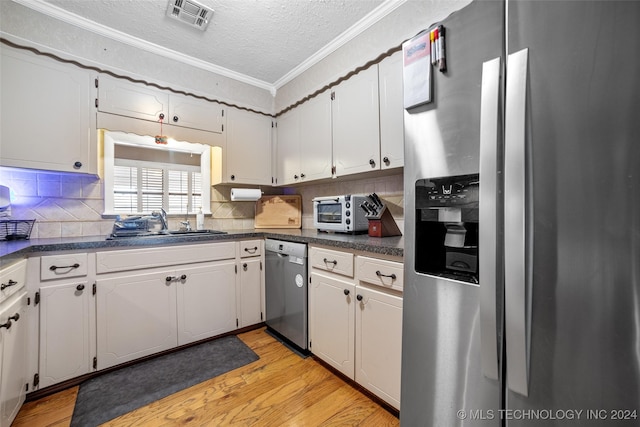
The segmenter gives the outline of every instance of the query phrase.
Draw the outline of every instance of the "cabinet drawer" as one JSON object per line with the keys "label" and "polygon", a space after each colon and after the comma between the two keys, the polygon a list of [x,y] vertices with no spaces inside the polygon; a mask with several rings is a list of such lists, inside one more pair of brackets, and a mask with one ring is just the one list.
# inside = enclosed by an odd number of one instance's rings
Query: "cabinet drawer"
{"label": "cabinet drawer", "polygon": [[401,263],[362,256],[358,256],[356,262],[356,278],[361,281],[380,286],[385,288],[403,291],[403,264]]}
{"label": "cabinet drawer", "polygon": [[245,241],[239,241],[240,247],[240,256],[241,258],[258,256],[262,255],[263,249],[262,251],[263,244],[263,240],[249,240]]}
{"label": "cabinet drawer", "polygon": [[157,267],[211,261],[235,258],[235,242],[218,243],[164,247],[158,247],[139,249],[98,252],[96,256],[96,268],[98,274]]}
{"label": "cabinet drawer", "polygon": [[76,254],[70,254],[46,256],[41,257],[40,272],[41,281],[54,279],[76,277],[87,276],[87,267],[88,257],[87,253],[78,253]]}
{"label": "cabinet drawer", "polygon": [[311,267],[350,277],[354,277],[354,255],[351,253],[326,249],[312,247],[309,252],[310,262]]}
{"label": "cabinet drawer", "polygon": [[0,290],[0,302],[1,302],[25,286],[26,280],[26,260],[21,260],[14,264],[0,270],[0,282],[3,289]]}

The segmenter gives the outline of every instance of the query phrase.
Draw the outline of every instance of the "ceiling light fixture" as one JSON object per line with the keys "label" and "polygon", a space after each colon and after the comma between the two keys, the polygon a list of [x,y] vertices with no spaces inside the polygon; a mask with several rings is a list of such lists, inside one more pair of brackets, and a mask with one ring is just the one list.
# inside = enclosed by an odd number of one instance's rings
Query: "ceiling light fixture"
{"label": "ceiling light fixture", "polygon": [[201,30],[204,31],[208,25],[211,17],[213,14],[213,10],[206,7],[193,0],[169,0],[167,11],[167,16],[185,23]]}

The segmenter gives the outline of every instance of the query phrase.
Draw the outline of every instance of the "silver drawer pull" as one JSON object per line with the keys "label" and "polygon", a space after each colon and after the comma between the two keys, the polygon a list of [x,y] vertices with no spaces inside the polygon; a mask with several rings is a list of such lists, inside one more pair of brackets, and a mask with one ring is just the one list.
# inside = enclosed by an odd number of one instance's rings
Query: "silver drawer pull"
{"label": "silver drawer pull", "polygon": [[50,270],[55,272],[58,269],[75,269],[80,267],[80,264],[78,263],[74,263],[76,264],[65,266],[57,266],[53,265],[49,268]]}
{"label": "silver drawer pull", "polygon": [[166,276],[165,281],[167,282],[171,282],[177,280],[181,280],[183,281],[187,279],[187,275],[185,274],[180,275],[182,276]]}
{"label": "silver drawer pull", "polygon": [[397,276],[396,275],[392,273],[391,275],[387,275],[380,272],[381,271],[376,271],[376,275],[379,277],[388,277],[392,279],[393,280],[395,280]]}
{"label": "silver drawer pull", "polygon": [[12,323],[11,321],[13,320],[17,322],[18,321],[20,317],[19,313],[17,313],[12,316],[9,317],[6,323],[2,324],[0,324],[0,328],[3,328],[10,329],[12,325]]}
{"label": "silver drawer pull", "polygon": [[7,284],[2,283],[0,286],[0,290],[3,290],[9,287],[14,286],[18,284],[18,282],[10,279]]}
{"label": "silver drawer pull", "polygon": [[335,268],[336,264],[337,266],[337,261],[335,260],[330,261],[326,258],[323,259],[323,260],[325,264],[333,264]]}
{"label": "silver drawer pull", "polygon": [[252,248],[244,248],[244,251],[249,252],[247,253],[253,254],[257,252],[258,248],[259,247],[254,247]]}

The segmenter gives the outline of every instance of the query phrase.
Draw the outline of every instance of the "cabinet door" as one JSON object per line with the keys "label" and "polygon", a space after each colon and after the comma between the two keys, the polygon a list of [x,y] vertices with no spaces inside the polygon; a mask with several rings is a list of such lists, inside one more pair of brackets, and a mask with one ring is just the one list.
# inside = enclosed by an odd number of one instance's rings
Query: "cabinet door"
{"label": "cabinet door", "polygon": [[219,133],[223,133],[224,118],[224,110],[220,104],[194,98],[190,97],[171,94],[169,101],[170,114],[167,121],[173,125]]}
{"label": "cabinet door", "polygon": [[393,406],[400,410],[401,349],[402,345],[402,297],[357,286],[356,291],[356,350],[356,370],[355,377],[356,381]]}
{"label": "cabinet door", "polygon": [[86,281],[64,283],[40,288],[40,361],[39,365],[40,387],[46,387],[90,372],[92,368],[91,359],[95,351],[95,346],[91,347],[91,319],[94,314],[92,309],[93,297],[91,288]]}
{"label": "cabinet door", "polygon": [[240,281],[239,327],[244,327],[259,323],[263,321],[262,311],[263,299],[262,291],[263,287],[263,279],[262,262],[260,258],[246,258],[241,260],[239,269]]}
{"label": "cabinet door", "polygon": [[271,133],[272,121],[271,117],[238,109],[228,108],[227,126],[228,130],[227,135],[226,172],[223,181],[229,183],[256,184],[272,185],[271,162]]}
{"label": "cabinet door", "polygon": [[380,157],[378,78],[377,67],[373,66],[359,73],[335,87],[332,107],[333,133],[333,158],[337,176],[369,171],[379,169]]}
{"label": "cabinet door", "polygon": [[277,127],[277,157],[276,161],[277,167],[277,185],[286,185],[298,182],[300,177],[300,106],[291,110],[278,118]]}
{"label": "cabinet door", "polygon": [[300,181],[308,181],[332,177],[332,145],[331,122],[331,105],[330,92],[318,95],[298,107],[300,110]]}
{"label": "cabinet door", "polygon": [[318,357],[350,378],[354,379],[354,321],[355,317],[354,308],[354,285],[335,278],[312,272],[311,277],[311,288],[309,306],[310,350]]}
{"label": "cabinet door", "polygon": [[403,120],[404,114],[403,97],[402,52],[398,52],[379,63],[379,91],[380,113],[380,135],[381,169],[404,167],[404,127]]}
{"label": "cabinet door", "polygon": [[123,79],[114,78],[102,73],[98,78],[99,80],[98,95],[98,111],[129,117],[152,121],[159,121],[161,114],[164,114],[164,123],[171,123],[168,116],[169,110],[169,93],[141,84],[132,83]]}
{"label": "cabinet door", "polygon": [[11,327],[4,327],[0,329],[0,346],[2,350],[0,371],[1,375],[0,394],[0,427],[9,427],[17,414],[25,399],[26,391],[24,386],[28,383],[27,372],[27,291],[22,291],[0,314],[0,323],[6,324],[11,316]]}
{"label": "cabinet door", "polygon": [[198,266],[177,268],[175,285],[177,289],[177,317],[178,345],[182,345],[224,333],[236,328],[235,260],[220,262],[213,262]]}
{"label": "cabinet door", "polygon": [[165,280],[175,275],[174,269],[157,271],[133,275],[124,274],[117,277],[97,280],[96,308],[97,312],[97,354],[99,370],[178,346],[177,345],[176,300],[176,287],[173,280]]}
{"label": "cabinet door", "polygon": [[93,83],[90,72],[73,66],[2,47],[1,51],[0,94],[0,108],[2,112],[2,125],[0,131],[0,165],[68,172],[97,173],[97,155],[95,114],[92,115],[93,101],[91,89]]}

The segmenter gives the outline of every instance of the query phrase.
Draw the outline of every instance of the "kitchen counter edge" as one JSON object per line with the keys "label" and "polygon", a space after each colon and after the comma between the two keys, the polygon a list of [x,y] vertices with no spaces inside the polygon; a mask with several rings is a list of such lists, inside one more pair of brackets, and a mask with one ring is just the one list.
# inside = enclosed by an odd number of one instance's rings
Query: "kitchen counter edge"
{"label": "kitchen counter edge", "polygon": [[365,234],[357,235],[318,232],[314,229],[256,229],[254,230],[228,230],[226,234],[197,235],[181,236],[126,238],[107,240],[105,236],[70,237],[66,238],[47,238],[0,242],[0,267],[10,264],[32,253],[91,249],[161,246],[180,244],[244,239],[251,238],[269,238],[310,244],[314,244],[399,257],[403,257],[404,251],[403,236],[378,238],[369,236]]}

